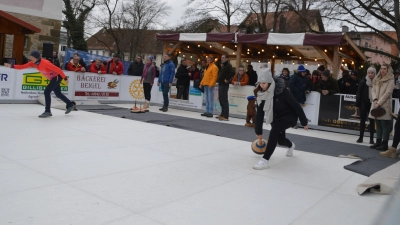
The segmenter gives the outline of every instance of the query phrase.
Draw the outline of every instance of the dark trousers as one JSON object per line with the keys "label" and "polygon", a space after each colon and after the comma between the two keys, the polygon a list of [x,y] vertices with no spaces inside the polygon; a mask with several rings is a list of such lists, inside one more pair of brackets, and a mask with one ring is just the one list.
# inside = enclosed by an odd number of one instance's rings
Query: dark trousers
{"label": "dark trousers", "polygon": [[[398,145],[400,141],[400,122],[398,119],[395,124],[395,127],[393,140],[392,147],[397,148]],[[399,113],[398,115],[400,115]]]}
{"label": "dark trousers", "polygon": [[143,87],[144,91],[145,100],[150,101],[151,97],[151,93],[152,85],[149,83],[143,83]]}
{"label": "dark trousers", "polygon": [[293,126],[294,125],[284,120],[279,120],[281,121],[275,121],[273,122],[271,131],[270,131],[268,140],[265,153],[264,154],[263,158],[269,160],[273,153],[278,143],[280,146],[292,147],[292,144],[290,140],[286,138],[285,131],[289,128]]}
{"label": "dark trousers", "polygon": [[189,86],[184,85],[180,85],[178,86],[177,87],[177,99],[181,99],[183,95],[183,100],[188,100],[189,90]]}
{"label": "dark trousers", "polygon": [[228,119],[229,115],[229,109],[228,94],[229,86],[219,86],[218,89],[218,96],[221,108],[221,116]]}
{"label": "dark trousers", "polygon": [[369,125],[370,139],[373,140],[374,134],[375,120],[368,117],[371,107],[371,103],[367,103],[361,102],[360,111],[360,119],[361,117],[360,124],[360,138],[363,138],[365,129],[365,125],[367,118],[369,121]]}
{"label": "dark trousers", "polygon": [[163,102],[164,100],[163,106],[164,108],[168,108],[169,104],[169,89],[170,91],[169,83],[161,83],[161,87],[163,95]]}
{"label": "dark trousers", "polygon": [[62,80],[62,78],[59,74],[58,76],[53,78],[49,83],[47,87],[46,87],[44,91],[45,101],[45,111],[48,112],[52,112],[50,111],[51,103],[51,93],[53,90],[56,96],[57,97],[67,104],[67,107],[73,106],[70,100],[64,95],[62,94],[60,84]]}

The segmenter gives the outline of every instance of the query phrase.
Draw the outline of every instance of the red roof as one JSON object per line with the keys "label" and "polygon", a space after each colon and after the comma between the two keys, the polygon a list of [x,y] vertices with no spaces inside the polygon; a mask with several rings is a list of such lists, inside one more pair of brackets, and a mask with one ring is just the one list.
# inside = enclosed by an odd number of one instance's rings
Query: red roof
{"label": "red roof", "polygon": [[1,10],[0,11],[0,17],[2,17],[8,20],[20,25],[29,30],[35,33],[40,33],[41,31],[41,29],[34,26],[12,15]]}

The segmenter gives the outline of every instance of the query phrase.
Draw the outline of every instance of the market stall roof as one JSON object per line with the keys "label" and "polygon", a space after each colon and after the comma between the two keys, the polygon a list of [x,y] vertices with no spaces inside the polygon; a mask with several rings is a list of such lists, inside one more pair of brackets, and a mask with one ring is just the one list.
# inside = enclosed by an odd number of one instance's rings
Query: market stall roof
{"label": "market stall roof", "polygon": [[250,34],[240,34],[240,32],[237,36],[237,43],[246,43],[274,45],[304,46],[338,46],[342,44],[343,34],[319,34],[297,33],[272,33]]}
{"label": "market stall roof", "polygon": [[156,37],[158,40],[165,41],[170,41],[191,42],[235,42],[235,33],[176,33],[174,34],[157,34]]}

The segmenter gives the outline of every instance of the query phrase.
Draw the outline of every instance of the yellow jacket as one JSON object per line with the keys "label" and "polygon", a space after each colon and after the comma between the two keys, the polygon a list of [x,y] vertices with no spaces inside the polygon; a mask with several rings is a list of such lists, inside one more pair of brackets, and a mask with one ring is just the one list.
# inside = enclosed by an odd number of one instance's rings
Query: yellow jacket
{"label": "yellow jacket", "polygon": [[200,85],[205,86],[214,87],[216,86],[216,82],[218,77],[218,72],[219,70],[217,66],[213,62],[208,65],[207,69],[204,70],[204,76],[202,80]]}

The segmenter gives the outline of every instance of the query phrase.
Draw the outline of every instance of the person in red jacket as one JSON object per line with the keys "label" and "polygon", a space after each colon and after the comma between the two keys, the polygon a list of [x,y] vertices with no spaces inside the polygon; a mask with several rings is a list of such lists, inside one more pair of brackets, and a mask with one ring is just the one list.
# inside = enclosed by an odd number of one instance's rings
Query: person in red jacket
{"label": "person in red jacket", "polygon": [[106,74],[106,71],[104,67],[101,59],[96,59],[95,63],[92,63],[90,67],[90,72],[95,73],[102,74]]}
{"label": "person in red jacket", "polygon": [[66,103],[66,107],[67,109],[65,113],[66,114],[70,113],[74,108],[76,106],[64,95],[62,94],[60,84],[62,82],[63,78],[68,86],[68,79],[61,69],[54,65],[49,61],[45,59],[41,58],[39,51],[31,51],[30,58],[30,62],[22,65],[15,65],[13,66],[7,63],[3,64],[7,67],[10,68],[20,69],[31,68],[31,67],[35,68],[44,76],[50,81],[44,91],[45,101],[45,112],[38,117],[45,118],[53,115],[50,110],[51,102],[51,98],[50,93],[54,90],[55,95],[64,102]]}
{"label": "person in red jacket", "polygon": [[79,63],[80,59],[80,57],[76,54],[75,54],[72,60],[73,61],[68,62],[66,66],[66,70],[70,71],[79,72],[86,72],[86,70],[84,66]]}
{"label": "person in red jacket", "polygon": [[107,74],[120,75],[122,75],[124,70],[122,62],[119,60],[119,56],[118,54],[114,54],[112,59],[107,62],[107,66],[106,71]]}

